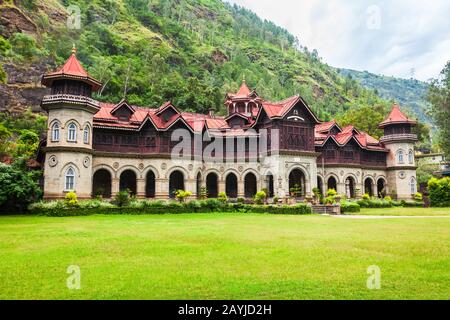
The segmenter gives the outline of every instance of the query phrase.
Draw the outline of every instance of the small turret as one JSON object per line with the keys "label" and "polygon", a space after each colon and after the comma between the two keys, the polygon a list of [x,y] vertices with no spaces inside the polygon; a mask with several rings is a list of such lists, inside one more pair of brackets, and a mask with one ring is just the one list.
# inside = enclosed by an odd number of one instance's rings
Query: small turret
{"label": "small turret", "polygon": [[77,192],[79,198],[91,198],[92,154],[93,117],[99,110],[99,102],[91,98],[92,93],[100,89],[101,83],[88,74],[77,59],[75,46],[73,47],[71,55],[62,67],[56,71],[45,74],[42,78],[42,84],[51,88],[51,94],[44,97],[40,106],[48,113],[48,123],[44,185],[44,199],[63,198],[66,192],[73,191]]}
{"label": "small turret", "polygon": [[52,89],[51,93],[52,95],[59,94],[70,94],[91,97],[93,91],[99,90],[101,86],[100,82],[92,77],[87,73],[79,62],[76,57],[76,49],[74,45],[71,55],[62,67],[56,71],[45,74],[42,79],[42,84]]}
{"label": "small turret", "polygon": [[239,114],[245,117],[251,117],[257,114],[259,106],[261,99],[258,95],[255,90],[250,90],[247,85],[244,77],[242,83],[237,93],[228,93],[226,97],[225,105],[227,105],[228,111],[228,116],[231,116],[235,114]]}
{"label": "small turret", "polygon": [[397,104],[394,104],[389,116],[378,126],[384,130],[384,135],[379,141],[390,151],[387,158],[388,180],[390,181],[391,189],[395,190],[399,199],[411,199],[411,196],[415,194],[417,190],[416,181],[416,170],[414,150],[414,146],[417,141],[417,135],[412,133],[412,128],[417,125],[417,121],[410,119],[402,112]]}

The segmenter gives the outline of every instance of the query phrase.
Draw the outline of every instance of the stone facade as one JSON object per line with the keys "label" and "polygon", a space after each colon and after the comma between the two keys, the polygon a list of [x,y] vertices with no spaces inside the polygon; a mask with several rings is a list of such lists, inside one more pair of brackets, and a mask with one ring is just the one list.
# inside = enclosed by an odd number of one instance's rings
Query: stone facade
{"label": "stone facade", "polygon": [[[228,94],[225,103],[228,113],[226,117],[181,112],[169,102],[156,109],[147,109],[129,105],[125,99],[117,104],[106,104],[91,99],[91,92],[100,89],[100,83],[86,73],[73,54],[63,68],[58,71],[44,75],[42,82],[53,90],[42,100],[42,108],[49,113],[47,139],[43,149],[45,153],[44,174],[44,199],[63,198],[68,191],[75,191],[80,199],[100,195],[113,198],[120,190],[129,190],[139,198],[166,199],[173,196],[173,191],[180,189],[191,191],[196,198],[202,188],[206,188],[209,196],[214,197],[224,191],[230,198],[252,198],[257,191],[266,189],[271,197],[288,197],[294,193],[296,197],[311,197],[314,187],[324,191],[334,187],[337,192],[350,198],[360,198],[364,192],[377,197],[396,193],[400,199],[410,199],[415,190],[414,135],[409,131],[414,122],[406,118],[396,106],[381,127],[385,128],[385,136],[379,141],[351,126],[341,128],[334,122],[323,123],[319,121],[301,97],[295,96],[278,103],[265,101],[243,83],[237,94]],[[214,141],[224,138],[244,141],[243,153],[238,153],[239,146],[233,145],[232,161],[222,156],[223,146],[214,149],[215,158],[202,157],[210,145],[200,139],[200,156],[190,141],[186,146],[194,151],[193,155],[181,158],[173,156],[172,152],[177,146],[170,137],[178,130],[184,130],[188,138],[207,136]],[[270,146],[266,151],[260,144],[265,137]],[[259,143],[254,151],[251,145],[252,138]]]}

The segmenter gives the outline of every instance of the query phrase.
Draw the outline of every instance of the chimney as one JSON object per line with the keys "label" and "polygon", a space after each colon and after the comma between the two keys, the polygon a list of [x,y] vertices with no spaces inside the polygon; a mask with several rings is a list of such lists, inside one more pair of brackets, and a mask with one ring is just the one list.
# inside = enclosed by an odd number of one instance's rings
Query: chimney
{"label": "chimney", "polygon": [[214,117],[214,111],[211,107],[208,111],[209,116],[212,118]]}

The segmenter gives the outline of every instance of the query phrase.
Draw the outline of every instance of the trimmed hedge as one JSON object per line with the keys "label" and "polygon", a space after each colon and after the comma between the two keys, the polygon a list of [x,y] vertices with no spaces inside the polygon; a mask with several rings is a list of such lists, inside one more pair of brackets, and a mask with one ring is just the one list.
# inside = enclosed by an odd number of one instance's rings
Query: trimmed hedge
{"label": "trimmed hedge", "polygon": [[223,203],[216,199],[209,199],[207,200],[191,201],[186,203],[158,201],[132,201],[127,207],[119,207],[109,203],[97,200],[80,201],[77,207],[68,207],[64,201],[43,202],[35,203],[29,207],[29,211],[33,214],[58,217],[69,216],[84,216],[97,214],[114,215],[172,214],[193,213],[239,212],[246,213],[290,214],[288,215],[312,214],[311,208],[305,204],[298,204],[293,206],[259,205],[249,205],[240,203],[230,204]]}
{"label": "trimmed hedge", "polygon": [[357,201],[357,202],[361,208],[390,208],[396,206],[401,206],[401,203],[397,202],[380,199],[370,199],[368,200],[361,200]]}
{"label": "trimmed hedge", "polygon": [[361,208],[359,204],[355,202],[344,201],[342,202],[341,203],[341,213],[359,213]]}

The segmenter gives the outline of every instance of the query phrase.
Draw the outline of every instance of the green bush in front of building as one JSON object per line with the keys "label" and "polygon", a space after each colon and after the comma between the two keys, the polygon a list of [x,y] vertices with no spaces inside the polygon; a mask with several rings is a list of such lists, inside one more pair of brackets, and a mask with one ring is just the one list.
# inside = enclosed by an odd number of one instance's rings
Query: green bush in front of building
{"label": "green bush in front of building", "polygon": [[428,185],[429,198],[431,203],[431,206],[436,207],[450,207],[450,177],[446,177],[441,179],[433,178],[429,180]]}
{"label": "green bush in front of building", "polygon": [[70,205],[65,201],[38,202],[29,206],[29,212],[33,214],[58,217],[67,216],[81,216],[97,214],[128,214],[132,215],[151,214],[170,214],[193,213],[213,213],[217,212],[244,213],[290,214],[294,215],[301,214],[311,214],[312,212],[310,207],[303,203],[291,206],[285,205],[281,206],[273,205],[251,205],[239,203],[224,203],[217,199],[208,199],[206,200],[195,200],[183,203],[172,201],[165,201],[133,200],[126,205],[120,206],[113,202],[111,203],[99,200],[93,200],[79,201],[76,206]]}

